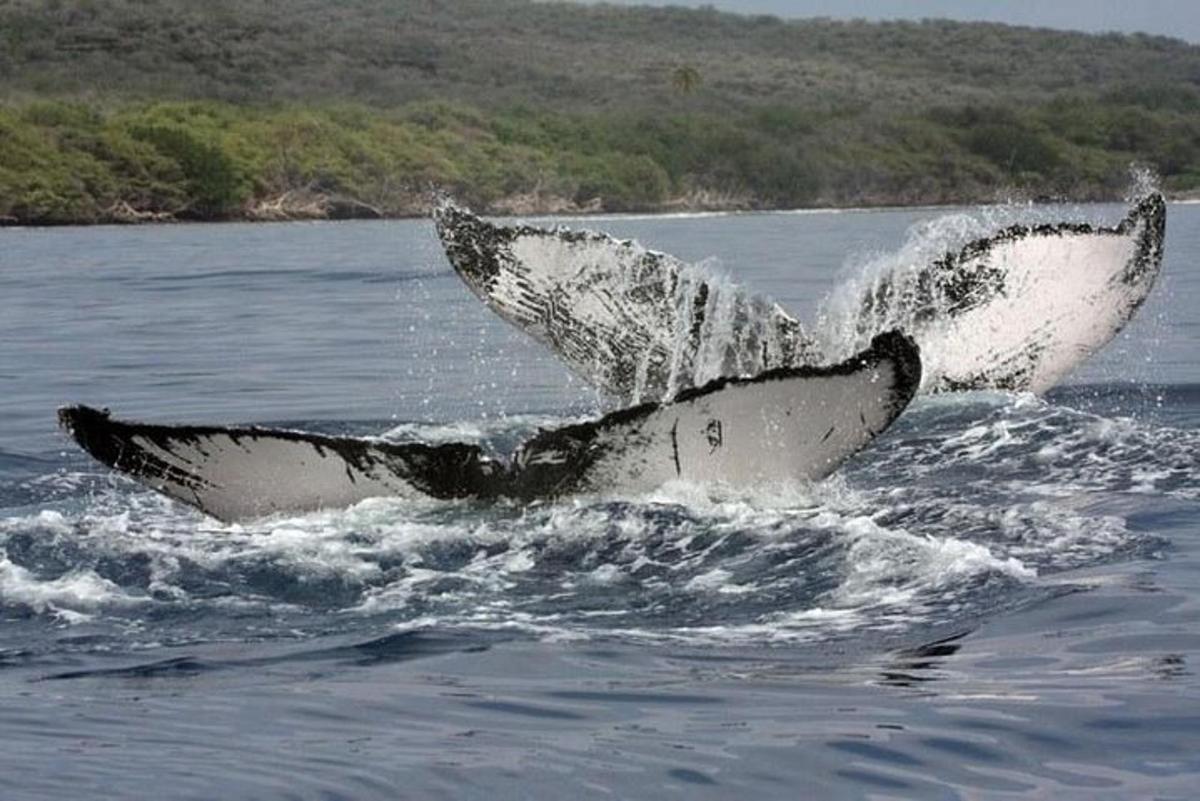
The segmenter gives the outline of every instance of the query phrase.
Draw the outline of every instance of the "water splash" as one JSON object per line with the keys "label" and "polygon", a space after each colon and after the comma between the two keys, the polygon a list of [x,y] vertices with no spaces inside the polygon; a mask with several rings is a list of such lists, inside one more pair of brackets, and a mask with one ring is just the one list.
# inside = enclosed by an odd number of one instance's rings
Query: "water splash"
{"label": "water splash", "polygon": [[1152,194],[1161,191],[1161,179],[1154,167],[1148,164],[1134,162],[1130,165],[1129,170],[1130,182],[1123,196],[1126,203],[1133,203]]}
{"label": "water splash", "polygon": [[[932,266],[947,254],[1014,224],[1047,221],[1054,216],[1046,209],[1024,203],[981,207],[968,212],[958,212],[919,222],[909,229],[901,246],[895,250],[865,255],[847,263],[843,270],[846,276],[819,305],[814,332],[822,355],[831,362],[843,359],[855,352],[876,333],[893,328],[911,329],[919,306],[912,301]],[[872,304],[864,309],[864,298],[888,298],[891,302]]]}

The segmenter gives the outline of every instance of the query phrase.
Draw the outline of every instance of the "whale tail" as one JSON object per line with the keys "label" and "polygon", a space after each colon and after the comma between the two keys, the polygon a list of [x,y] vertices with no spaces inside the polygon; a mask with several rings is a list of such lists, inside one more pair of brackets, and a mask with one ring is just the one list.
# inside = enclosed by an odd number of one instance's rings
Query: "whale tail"
{"label": "whale tail", "polygon": [[686,391],[667,403],[648,403],[608,414],[600,419],[538,432],[507,458],[494,458],[478,445],[463,443],[406,443],[250,426],[163,425],[117,420],[106,411],[83,406],[66,406],[58,411],[60,425],[92,457],[155,490],[222,520],[232,521],[278,513],[342,507],[373,497],[531,500],[584,492],[641,492],[676,479],[744,485],[773,480],[810,480],[824,477],[889,426],[911,400],[921,380],[918,347],[905,335],[890,331],[875,338],[870,347],[841,364],[825,367],[778,368],[747,379],[723,379]]}
{"label": "whale tail", "polygon": [[[719,376],[753,375],[773,367],[834,361],[834,353],[823,353],[793,315],[769,298],[747,293],[669,255],[595,232],[491,224],[446,200],[434,212],[437,231],[451,264],[469,288],[500,316],[551,348],[574,372],[623,404],[662,398]],[[838,342],[830,351],[844,352],[891,328],[911,332],[924,351],[924,391],[990,389],[1043,392],[1119,333],[1146,299],[1161,268],[1166,211],[1162,196],[1154,191],[1138,200],[1121,223],[1110,228],[1071,223],[1009,227],[912,269],[894,270],[877,278],[857,299],[849,344]]]}

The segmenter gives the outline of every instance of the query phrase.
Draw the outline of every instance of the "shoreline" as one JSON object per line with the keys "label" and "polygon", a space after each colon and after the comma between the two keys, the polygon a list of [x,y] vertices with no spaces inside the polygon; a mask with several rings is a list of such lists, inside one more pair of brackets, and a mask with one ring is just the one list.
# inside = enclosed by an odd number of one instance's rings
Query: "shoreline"
{"label": "shoreline", "polygon": [[[688,206],[684,204],[669,202],[652,209],[606,209],[597,201],[581,205],[555,203],[511,203],[507,199],[479,207],[468,207],[485,217],[499,219],[554,218],[568,219],[659,218],[671,217],[688,218],[745,214],[815,214],[837,212],[842,213],[1020,205],[1040,206],[1121,204],[1127,202],[1123,197],[1099,198],[1063,198],[1031,199],[1015,195],[1006,199],[965,199],[953,201],[835,204],[794,207],[757,206],[738,203]],[[115,226],[202,225],[226,223],[255,224],[264,223],[331,222],[372,220],[389,221],[428,219],[432,214],[433,203],[387,212],[362,204],[354,204],[358,214],[335,202],[338,207],[319,212],[309,205],[294,212],[275,208],[271,214],[256,213],[252,207],[236,214],[208,216],[176,216],[170,213],[114,216],[92,220],[86,219],[45,221],[0,217],[0,229]],[[1168,204],[1199,204],[1200,196],[1196,192],[1163,193]]]}

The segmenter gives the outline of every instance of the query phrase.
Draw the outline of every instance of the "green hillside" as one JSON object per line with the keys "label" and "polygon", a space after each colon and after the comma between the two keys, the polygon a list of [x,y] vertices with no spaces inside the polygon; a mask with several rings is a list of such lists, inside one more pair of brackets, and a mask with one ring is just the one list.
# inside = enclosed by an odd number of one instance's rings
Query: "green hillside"
{"label": "green hillside", "polygon": [[598,6],[504,0],[351,0],[337,3],[294,0],[194,3],[171,0],[0,0],[0,221],[40,223],[173,218],[203,219],[420,214],[434,189],[447,190],[486,210],[718,208],[964,202],[1014,196],[1101,199],[1120,195],[1133,162],[1154,168],[1170,192],[1200,191],[1200,47],[1161,37],[1076,34],[987,24],[785,21],[700,10]]}

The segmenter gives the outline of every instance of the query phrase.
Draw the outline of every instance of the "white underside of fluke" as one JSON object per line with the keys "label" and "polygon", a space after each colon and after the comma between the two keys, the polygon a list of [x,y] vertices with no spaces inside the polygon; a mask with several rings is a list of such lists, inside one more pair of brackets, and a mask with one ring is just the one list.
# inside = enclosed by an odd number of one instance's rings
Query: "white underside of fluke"
{"label": "white underside of fluke", "polygon": [[280,437],[267,432],[252,437],[216,431],[167,441],[135,436],[130,441],[133,446],[177,469],[192,480],[175,480],[168,476],[141,474],[135,469],[127,471],[154,489],[192,505],[219,519],[234,520],[265,516],[274,513],[345,507],[372,497],[418,497],[422,495],[402,475],[386,470],[362,470],[335,451],[310,441]]}
{"label": "white underside of fluke", "polygon": [[[803,378],[788,377],[738,384],[659,407],[640,417],[600,428],[590,449],[597,455],[586,472],[585,483],[589,490],[641,492],[675,479],[740,486],[821,479],[834,471],[843,461],[888,427],[908,400],[894,389],[903,382],[895,362],[886,359],[869,368],[845,374]],[[537,449],[538,458],[567,460],[579,458],[574,450],[557,451]],[[522,450],[517,459],[527,458]]]}
{"label": "white underside of fluke", "polygon": [[1029,238],[1006,244],[991,253],[989,264],[1005,273],[1006,290],[970,312],[934,320],[913,330],[926,356],[929,375],[923,387],[934,389],[976,385],[988,374],[1004,373],[1015,377],[1013,383],[1038,394],[1045,391],[1117,334],[1144,295],[1144,286],[1122,284],[1119,274],[1134,256],[1135,244],[1131,237],[1092,235]]}
{"label": "white underside of fluke", "polygon": [[1121,331],[1148,296],[1160,271],[1165,212],[1160,196],[1144,199],[1117,229],[1070,225],[1010,228],[988,240],[981,240],[924,268],[901,275],[883,275],[864,295],[857,323],[862,341],[882,330],[898,328],[911,334],[920,345],[925,369],[922,392],[988,388],[1045,392]]}

